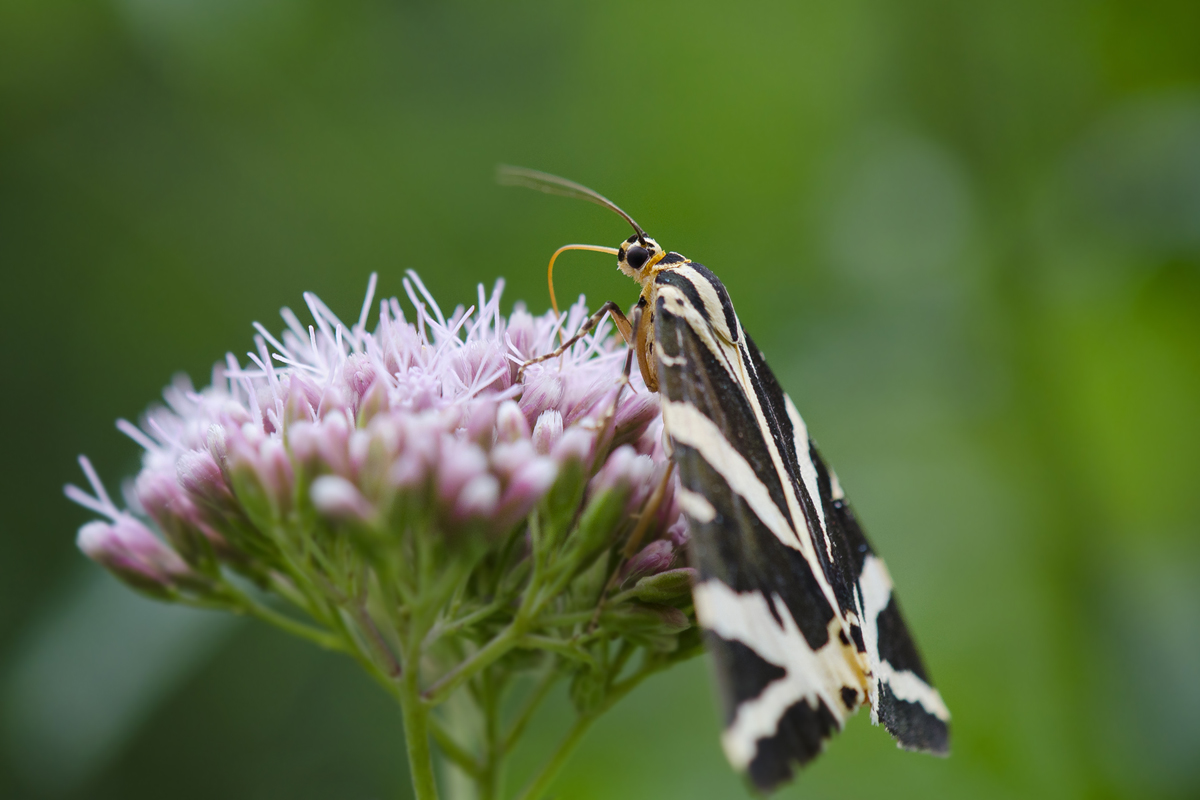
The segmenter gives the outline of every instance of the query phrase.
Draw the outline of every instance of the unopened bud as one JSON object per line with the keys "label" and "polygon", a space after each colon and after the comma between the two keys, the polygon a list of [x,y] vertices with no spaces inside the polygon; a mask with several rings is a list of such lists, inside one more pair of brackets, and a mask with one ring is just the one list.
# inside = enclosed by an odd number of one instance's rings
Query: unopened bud
{"label": "unopened bud", "polygon": [[438,496],[448,505],[452,505],[465,485],[477,477],[487,472],[488,460],[481,448],[471,442],[458,439],[450,435],[443,435],[441,442],[438,467],[437,484]]}
{"label": "unopened bud", "polygon": [[669,540],[660,539],[650,543],[629,560],[622,571],[624,579],[627,583],[634,582],[647,575],[651,575],[669,569],[675,558],[675,549],[673,543]]}
{"label": "unopened bud", "polygon": [[160,540],[144,525],[129,515],[121,515],[112,524],[97,521],[86,524],[80,528],[77,538],[77,546],[90,558],[108,569],[128,584],[156,596],[167,597],[172,595],[181,581],[194,581],[198,578],[179,555]]}
{"label": "unopened bud", "polygon": [[556,369],[552,371],[542,368],[526,372],[525,389],[519,401],[520,408],[527,420],[536,420],[546,409],[557,408],[562,405],[564,390],[563,381]]}
{"label": "unopened bud", "polygon": [[565,465],[572,462],[578,463],[586,469],[591,463],[595,451],[596,437],[593,432],[579,427],[572,427],[567,430],[555,445],[551,454],[560,464]]}
{"label": "unopened bud", "polygon": [[334,520],[349,520],[365,522],[371,519],[375,513],[374,509],[354,484],[342,477],[333,475],[327,475],[316,478],[310,489],[310,496],[314,506],[325,516]]}
{"label": "unopened bud", "polygon": [[531,434],[529,425],[524,413],[516,402],[509,400],[502,402],[497,410],[496,423],[496,433],[498,442],[510,443],[529,438]]}
{"label": "unopened bud", "polygon": [[198,502],[220,510],[226,509],[232,501],[232,494],[221,469],[214,458],[208,450],[192,450],[181,454],[176,464],[178,483]]}
{"label": "unopened bud", "polygon": [[563,436],[563,421],[562,416],[557,410],[551,409],[542,413],[538,418],[533,430],[532,437],[534,448],[541,455],[549,455],[555,446]]}
{"label": "unopened bud", "polygon": [[497,511],[497,524],[501,527],[507,528],[529,513],[553,486],[558,473],[557,467],[551,459],[535,456],[515,472],[504,492]]}
{"label": "unopened bud", "polygon": [[453,515],[456,519],[461,520],[476,518],[487,518],[495,512],[499,501],[500,491],[499,481],[493,476],[489,474],[481,474],[470,480],[461,490],[454,504]]}
{"label": "unopened bud", "polygon": [[660,413],[659,395],[646,392],[641,392],[627,397],[617,408],[614,421],[614,445],[631,444],[639,440],[649,425]]}
{"label": "unopened bud", "polygon": [[173,476],[157,471],[145,471],[137,479],[134,490],[138,501],[147,514],[155,521],[173,547],[190,563],[196,563],[206,551],[199,510]]}

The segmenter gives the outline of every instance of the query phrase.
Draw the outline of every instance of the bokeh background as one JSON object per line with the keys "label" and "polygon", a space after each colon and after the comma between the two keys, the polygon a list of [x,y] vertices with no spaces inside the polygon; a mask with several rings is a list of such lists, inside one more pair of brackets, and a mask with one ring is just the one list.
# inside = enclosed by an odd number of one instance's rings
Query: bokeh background
{"label": "bokeh background", "polygon": [[[62,483],[80,480],[74,456],[89,453],[113,490],[138,464],[138,448],[113,429],[115,417],[135,417],[180,369],[203,383],[217,358],[249,349],[252,319],[279,328],[277,310],[313,289],[343,316],[354,316],[371,270],[389,295],[413,267],[445,305],[473,299],[475,282],[507,278],[507,298],[545,309],[544,260],[563,242],[617,243],[629,233],[619,220],[590,205],[493,185],[498,161],[569,175],[615,198],[663,243],[713,267],[805,417],[889,564],[933,674],[955,715],[954,752],[948,761],[902,753],[862,716],[780,797],[1179,798],[1200,796],[1200,3],[1135,0],[844,0],[840,2],[401,3],[364,0],[5,0],[0,6],[0,295],[3,316],[0,511],[0,792],[5,798],[397,798],[408,794],[398,713],[350,663],[250,623],[158,605],[127,592],[76,553],[72,536],[89,515],[61,497]],[[731,798],[748,796],[720,754],[707,664],[700,659],[650,682],[593,730],[554,788],[559,798]],[[559,295],[634,301],[636,290],[605,257],[573,253],[560,264]],[[567,701],[559,696],[541,719],[513,780],[564,730]]]}

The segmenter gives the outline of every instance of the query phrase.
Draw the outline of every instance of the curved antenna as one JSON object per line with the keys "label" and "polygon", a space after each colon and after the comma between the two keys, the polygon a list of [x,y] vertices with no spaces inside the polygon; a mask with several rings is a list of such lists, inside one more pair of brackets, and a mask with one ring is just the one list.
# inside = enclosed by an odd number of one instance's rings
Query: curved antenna
{"label": "curved antenna", "polygon": [[561,247],[554,252],[550,259],[547,273],[551,303],[556,317],[560,314],[556,299],[553,282],[553,270],[556,259],[562,252],[570,250],[582,250],[600,252],[619,256],[620,252],[617,248],[603,246],[580,244],[569,244]]}
{"label": "curved antenna", "polygon": [[497,182],[502,185],[521,186],[548,193],[586,200],[610,209],[625,219],[634,229],[641,244],[645,244],[645,232],[631,217],[614,203],[597,192],[581,184],[551,174],[525,168],[505,165],[499,165],[497,169]]}

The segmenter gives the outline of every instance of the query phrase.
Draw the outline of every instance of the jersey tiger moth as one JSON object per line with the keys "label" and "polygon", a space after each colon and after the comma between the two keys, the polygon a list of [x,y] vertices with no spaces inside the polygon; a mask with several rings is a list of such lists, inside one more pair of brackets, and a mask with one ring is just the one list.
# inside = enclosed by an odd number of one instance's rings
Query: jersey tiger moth
{"label": "jersey tiger moth", "polygon": [[949,711],[929,677],[899,609],[887,569],[868,542],[834,474],[823,461],[792,401],[782,390],[753,341],[743,329],[723,284],[711,270],[675,252],[664,251],[629,215],[592,189],[556,176],[521,168],[501,167],[500,182],[588,200],[617,212],[636,232],[617,248],[568,244],[553,255],[575,248],[616,254],[620,271],[637,281],[643,291],[629,319],[609,301],[562,347],[533,361],[556,357],[609,313],[634,352],[647,388],[661,393],[665,435],[680,479],[679,497],[692,534],[691,556],[700,576],[693,590],[696,613],[713,659],[724,712],[723,748],[731,764],[764,792],[777,788],[821,751],[825,743],[863,703],[870,703],[872,723],[882,724],[902,748],[945,755],[949,747]]}

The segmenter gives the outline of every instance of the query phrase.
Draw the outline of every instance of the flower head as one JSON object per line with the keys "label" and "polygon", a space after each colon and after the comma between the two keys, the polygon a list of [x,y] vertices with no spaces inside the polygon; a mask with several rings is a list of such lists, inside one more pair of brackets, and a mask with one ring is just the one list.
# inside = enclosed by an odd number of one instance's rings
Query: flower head
{"label": "flower head", "polygon": [[[623,375],[626,349],[602,324],[554,358],[522,366],[571,339],[588,318],[582,297],[566,314],[534,316],[519,305],[507,318],[500,313],[501,282],[472,307],[445,314],[413,272],[402,283],[414,311],[407,317],[397,297],[379,303],[376,327],[367,329],[376,280],[373,275],[357,322],[346,326],[316,296],[305,294],[312,325],[283,309],[285,328],[277,337],[260,324],[245,364],[231,354],[214,368],[211,385],[199,390],[179,377],[137,426],[123,420],[117,426],[144,448],[142,470],[128,488],[131,511],[116,507],[86,458],[79,459],[92,491],[66,486],[67,496],[105,518],[80,528],[79,549],[130,585],[157,598],[250,614],[328,648],[350,653],[408,709],[437,705],[455,693],[469,704],[480,699],[467,685],[490,674],[489,686],[508,686],[511,672],[537,666],[546,678],[569,677],[571,701],[587,720],[645,676],[701,651],[691,598],[692,570],[682,566],[687,536],[663,442],[658,397],[645,389],[639,374]],[[501,703],[488,702],[476,709],[497,730]]]}
{"label": "flower head", "polygon": [[507,318],[500,311],[502,285],[446,316],[414,272],[402,281],[412,307],[411,321],[396,297],[381,301],[374,329],[367,328],[377,278],[372,276],[360,315],[351,326],[344,323],[313,294],[304,294],[313,324],[303,325],[295,313],[282,310],[285,328],[278,336],[255,322],[254,348],[244,362],[229,354],[214,368],[211,385],[197,391],[181,376],[164,393],[165,405],[148,411],[139,426],[119,420],[118,427],[145,448],[132,496],[163,535],[163,541],[142,526],[145,536],[124,535],[140,524],[131,515],[115,508],[88,465],[95,497],[71,486],[67,495],[113,520],[99,538],[99,528],[87,527],[85,553],[114,570],[123,546],[130,551],[131,563],[167,564],[166,557],[149,558],[148,536],[180,564],[212,572],[221,563],[256,573],[277,568],[274,560],[314,517],[328,531],[375,531],[380,534],[420,522],[452,537],[468,531],[496,537],[514,528],[558,486],[593,476],[587,496],[614,491],[621,499],[614,513],[629,514],[649,495],[665,461],[657,397],[646,390],[638,373],[622,386],[624,347],[603,324],[555,359],[531,365],[517,383],[518,365],[549,351],[579,328],[588,315],[582,298],[564,315],[533,315],[519,305]]}

